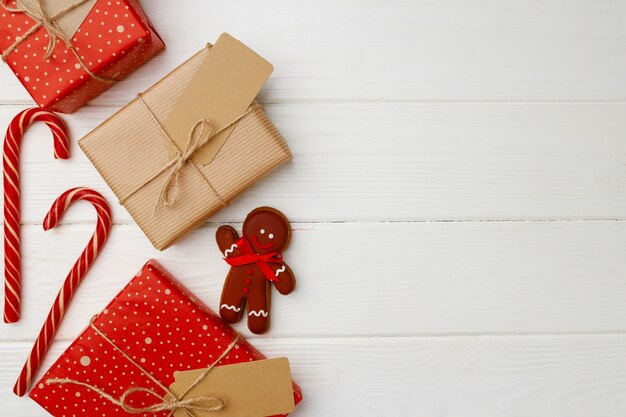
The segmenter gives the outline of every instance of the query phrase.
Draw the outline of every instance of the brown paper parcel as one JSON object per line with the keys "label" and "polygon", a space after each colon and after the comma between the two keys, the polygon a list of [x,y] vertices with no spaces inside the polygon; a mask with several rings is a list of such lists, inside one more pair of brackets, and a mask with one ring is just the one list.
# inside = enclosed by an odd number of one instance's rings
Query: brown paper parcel
{"label": "brown paper parcel", "polygon": [[[269,72],[264,60],[229,35],[223,34],[212,49],[209,45],[123,108],[85,137],[79,141],[79,145],[112,190],[156,248],[163,251],[184,234],[194,229],[252,185],[292,158],[289,148],[262,108],[257,105],[250,106],[256,93],[249,95],[256,88],[260,89]],[[225,120],[238,122],[211,139],[206,147],[199,150],[179,171],[179,192],[173,205],[166,206],[159,204],[159,196],[172,169],[162,170],[171,163],[177,149],[182,153],[199,113],[218,131],[225,127]],[[257,72],[255,75],[240,81],[235,89],[226,74],[235,73],[242,68]],[[214,98],[207,96],[206,91],[228,98],[220,87],[237,96],[217,105]],[[220,56],[238,68],[211,62]],[[171,118],[174,111],[187,115],[180,118]],[[190,125],[182,126],[176,120],[187,120]],[[195,91],[196,100],[180,99],[190,96]],[[172,131],[184,132],[184,135],[172,136]],[[164,134],[159,125],[163,126],[171,141]]]}

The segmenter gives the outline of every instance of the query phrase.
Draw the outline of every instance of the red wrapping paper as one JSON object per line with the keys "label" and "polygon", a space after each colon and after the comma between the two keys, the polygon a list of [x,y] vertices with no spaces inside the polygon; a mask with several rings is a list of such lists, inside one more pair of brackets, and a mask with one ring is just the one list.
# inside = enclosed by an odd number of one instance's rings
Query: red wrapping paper
{"label": "red wrapping paper", "polygon": [[[98,0],[70,41],[86,66],[95,75],[108,79],[121,80],[138,68],[163,49],[165,45],[152,26],[144,11],[136,0]],[[45,28],[40,28],[8,55],[6,62],[39,106],[49,110],[65,113],[72,113],[115,84],[105,82],[92,78],[62,41],[58,40],[49,60],[44,59],[50,38]],[[17,36],[23,34],[36,23],[24,13],[11,13],[0,7],[0,52],[4,52],[14,43]],[[9,6],[15,7],[15,0],[7,2]]]}
{"label": "red wrapping paper", "polygon": [[[174,383],[174,371],[206,368],[221,355],[238,334],[201,302],[195,298],[179,283],[154,261],[149,261],[131,281],[94,320],[94,325],[109,337],[128,355],[165,386]],[[123,417],[136,416],[165,417],[169,415],[169,411],[139,414],[128,414],[119,407],[87,388],[71,384],[65,385],[45,384],[49,378],[69,378],[96,386],[117,399],[131,387],[148,388],[162,395],[162,389],[108,343],[92,327],[88,327],[53,365],[31,391],[30,397],[55,417],[87,416],[92,417]],[[266,358],[241,336],[239,342],[217,366],[264,359]],[[141,409],[158,401],[154,397],[138,391],[129,397],[128,404]],[[300,388],[294,384],[294,397],[296,405],[302,398]]]}

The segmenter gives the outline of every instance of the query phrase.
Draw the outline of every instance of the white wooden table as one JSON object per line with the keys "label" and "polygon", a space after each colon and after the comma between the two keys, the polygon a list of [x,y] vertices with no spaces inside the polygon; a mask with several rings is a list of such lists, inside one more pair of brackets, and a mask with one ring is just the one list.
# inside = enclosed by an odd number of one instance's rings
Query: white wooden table
{"label": "white wooden table", "polygon": [[[73,207],[60,227],[44,233],[40,224],[51,203],[62,191],[81,184],[102,191],[112,203],[117,201],[76,145],[76,141],[137,94],[225,30],[237,36],[275,64],[275,72],[260,98],[293,150],[294,159],[174,247],[161,254],[153,249],[123,208],[114,204],[115,223],[110,241],[76,296],[49,356],[46,368],[83,328],[90,316],[102,309],[147,259],[154,257],[215,309],[227,267],[221,260],[213,236],[219,223],[238,225],[253,207],[268,204],[281,209],[294,221],[294,242],[286,255],[298,278],[298,291],[286,298],[274,293],[272,329],[266,336],[250,338],[267,355],[288,355],[306,398],[295,415],[301,417],[394,416],[525,417],[626,416],[626,9],[626,1],[578,0],[452,0],[408,1],[376,0],[260,1],[151,0],[143,4],[169,46],[166,52],[79,112],[67,118],[74,138],[71,161],[53,161],[51,137],[44,127],[33,128],[23,146],[24,315],[19,325],[0,325],[0,416],[41,417],[46,413],[28,398],[17,399],[9,392],[63,278],[93,229],[95,213],[87,203]],[[0,67],[0,127],[32,102],[7,67]]]}

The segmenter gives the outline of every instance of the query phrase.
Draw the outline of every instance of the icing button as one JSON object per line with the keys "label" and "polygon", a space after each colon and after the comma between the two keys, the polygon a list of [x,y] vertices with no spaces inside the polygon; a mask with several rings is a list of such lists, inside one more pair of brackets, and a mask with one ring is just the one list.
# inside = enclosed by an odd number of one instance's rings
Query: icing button
{"label": "icing button", "polygon": [[252,269],[248,269],[247,272],[248,275],[252,275],[253,274],[253,270]]}
{"label": "icing button", "polygon": [[245,282],[245,283],[249,285],[250,283],[251,285],[251,280],[250,279],[246,279]]}
{"label": "icing button", "polygon": [[245,287],[244,289],[243,287],[243,291],[246,295],[249,291],[249,288]]}

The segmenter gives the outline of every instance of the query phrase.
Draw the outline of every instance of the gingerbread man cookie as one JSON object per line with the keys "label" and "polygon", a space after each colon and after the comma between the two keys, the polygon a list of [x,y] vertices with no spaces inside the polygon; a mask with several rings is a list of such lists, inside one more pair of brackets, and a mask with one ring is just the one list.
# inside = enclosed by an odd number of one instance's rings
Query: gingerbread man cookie
{"label": "gingerbread man cookie", "polygon": [[286,295],[295,289],[295,277],[288,265],[283,262],[282,251],[288,246],[291,236],[291,226],[286,216],[276,209],[268,207],[259,207],[250,212],[243,223],[242,232],[243,236],[239,237],[237,232],[232,226],[220,226],[216,233],[216,240],[225,260],[231,267],[224,284],[220,304],[220,315],[226,322],[233,323],[241,320],[247,304],[248,327],[253,333],[260,334],[268,331],[270,320],[271,287],[272,283],[281,294]]}

